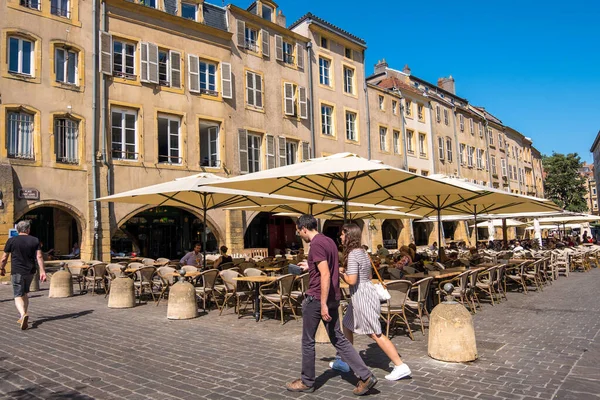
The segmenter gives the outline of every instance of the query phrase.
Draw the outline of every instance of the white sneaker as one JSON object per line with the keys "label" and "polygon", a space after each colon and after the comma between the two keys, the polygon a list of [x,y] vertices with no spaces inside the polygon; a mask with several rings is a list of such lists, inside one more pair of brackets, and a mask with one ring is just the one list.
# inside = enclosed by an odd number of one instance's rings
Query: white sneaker
{"label": "white sneaker", "polygon": [[391,373],[385,376],[385,379],[392,381],[398,380],[411,375],[411,371],[407,364],[402,364],[394,367],[394,368]]}

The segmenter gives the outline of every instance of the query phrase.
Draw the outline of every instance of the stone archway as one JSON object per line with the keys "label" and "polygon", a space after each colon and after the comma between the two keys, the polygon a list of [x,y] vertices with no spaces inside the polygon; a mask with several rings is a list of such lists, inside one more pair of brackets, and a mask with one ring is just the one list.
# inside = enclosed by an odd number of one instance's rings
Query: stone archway
{"label": "stone archway", "polygon": [[[161,257],[172,258],[178,258],[191,249],[195,242],[202,242],[203,216],[200,210],[189,207],[151,206],[146,205],[131,212],[122,218],[116,227],[111,228],[111,246],[116,253],[127,253],[133,251],[143,256],[155,258]],[[221,230],[208,214],[206,218],[207,238],[206,251],[211,252],[217,251],[219,244],[219,240],[223,240],[224,236]]]}
{"label": "stone archway", "polygon": [[86,245],[84,232],[86,228],[86,223],[83,214],[70,204],[55,200],[45,200],[30,204],[16,212],[15,222],[25,219],[31,220],[31,234],[37,237],[42,243],[44,252],[54,250],[52,254],[56,255],[65,254],[69,254],[72,250],[74,243],[78,243],[79,247],[83,249]]}
{"label": "stone archway", "polygon": [[400,236],[403,228],[402,220],[387,219],[383,221],[381,230],[383,246],[388,249],[399,249]]}

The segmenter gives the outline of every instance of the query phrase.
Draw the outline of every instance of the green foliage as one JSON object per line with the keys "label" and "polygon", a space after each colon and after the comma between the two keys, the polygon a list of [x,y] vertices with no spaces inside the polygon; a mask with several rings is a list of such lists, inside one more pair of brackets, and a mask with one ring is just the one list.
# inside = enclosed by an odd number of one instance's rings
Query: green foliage
{"label": "green foliage", "polygon": [[553,152],[552,156],[548,156],[544,155],[542,158],[543,166],[546,176],[544,182],[544,190],[547,197],[566,210],[577,212],[584,212],[588,210],[588,205],[584,197],[586,193],[586,179],[578,173],[582,165],[581,160],[577,153],[571,153],[566,155]]}

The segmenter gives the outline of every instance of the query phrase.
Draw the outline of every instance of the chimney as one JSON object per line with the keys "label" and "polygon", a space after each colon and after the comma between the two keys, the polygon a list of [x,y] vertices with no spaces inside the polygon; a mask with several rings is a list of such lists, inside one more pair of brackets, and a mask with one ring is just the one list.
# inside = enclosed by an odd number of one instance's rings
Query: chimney
{"label": "chimney", "polygon": [[286,28],[286,18],[283,13],[282,10],[278,10],[276,18],[276,24],[285,28]]}
{"label": "chimney", "polygon": [[407,75],[411,75],[411,70],[407,63],[403,68],[402,72],[406,74]]}
{"label": "chimney", "polygon": [[377,64],[375,65],[374,74],[377,74],[382,73],[387,71],[388,65],[385,59],[381,60],[378,60]]}
{"label": "chimney", "polygon": [[456,94],[455,87],[455,81],[451,74],[448,78],[444,77],[438,79],[437,86],[453,94]]}

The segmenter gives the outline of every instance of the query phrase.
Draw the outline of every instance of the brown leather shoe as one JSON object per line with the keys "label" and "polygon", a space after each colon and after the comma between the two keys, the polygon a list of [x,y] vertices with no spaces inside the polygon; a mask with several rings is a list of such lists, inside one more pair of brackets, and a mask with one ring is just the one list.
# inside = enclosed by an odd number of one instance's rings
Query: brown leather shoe
{"label": "brown leather shoe", "polygon": [[295,380],[286,384],[286,388],[288,391],[297,392],[314,392],[314,387],[310,386],[312,387],[307,386],[303,383],[301,379],[297,379]]}
{"label": "brown leather shoe", "polygon": [[366,394],[370,389],[374,387],[378,380],[373,374],[366,380],[365,381],[361,380],[360,379],[356,387],[353,391],[353,394],[358,396]]}

